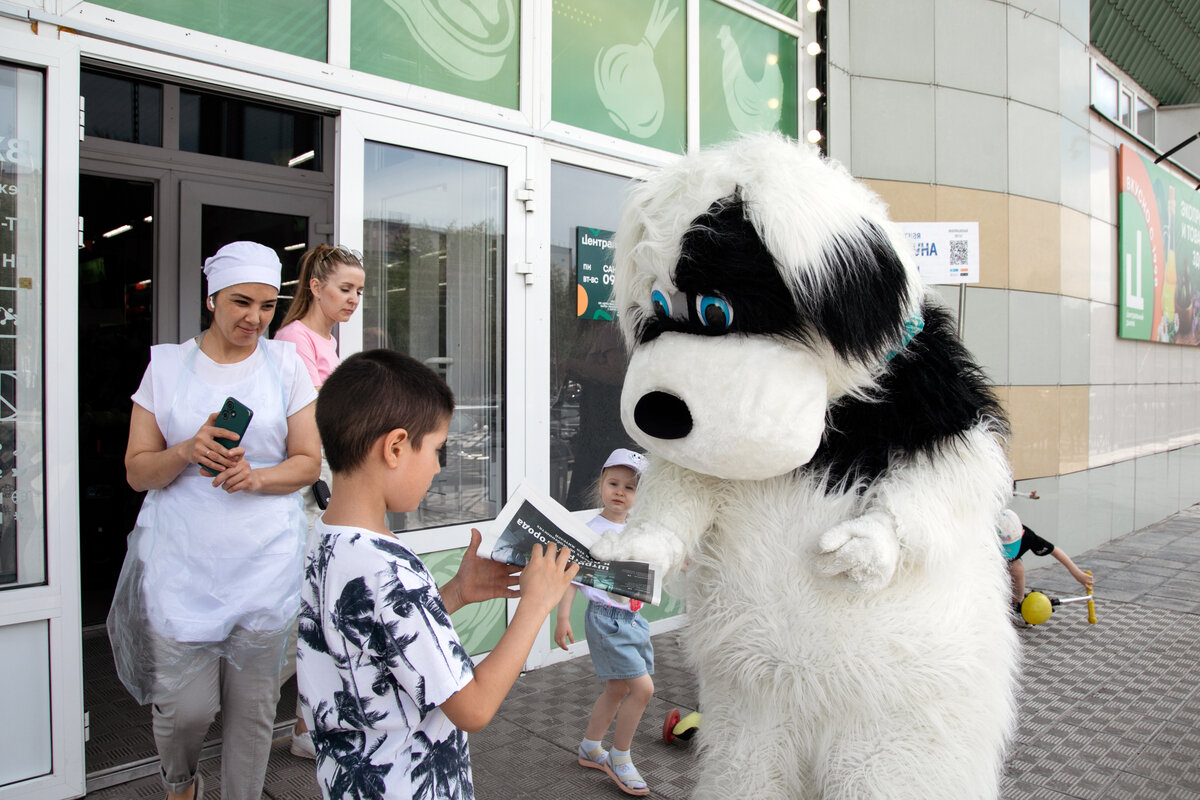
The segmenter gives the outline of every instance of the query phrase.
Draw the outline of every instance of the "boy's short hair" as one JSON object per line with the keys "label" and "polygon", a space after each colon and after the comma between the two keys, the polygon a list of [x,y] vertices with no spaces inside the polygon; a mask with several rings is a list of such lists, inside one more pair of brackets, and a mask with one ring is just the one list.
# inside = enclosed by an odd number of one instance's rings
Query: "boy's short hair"
{"label": "boy's short hair", "polygon": [[431,369],[415,359],[392,350],[377,349],[353,354],[333,371],[321,388],[316,405],[316,420],[325,455],[332,472],[351,472],[362,464],[378,438],[398,428],[406,429],[413,450],[419,449],[424,437],[446,422],[454,411],[454,396],[447,384]]}

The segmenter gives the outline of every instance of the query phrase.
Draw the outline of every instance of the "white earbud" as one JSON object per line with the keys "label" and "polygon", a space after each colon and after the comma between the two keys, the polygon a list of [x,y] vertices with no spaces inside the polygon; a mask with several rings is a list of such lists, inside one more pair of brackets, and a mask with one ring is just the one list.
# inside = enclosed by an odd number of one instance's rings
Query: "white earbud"
{"label": "white earbud", "polygon": [[207,305],[210,310],[215,310],[215,306],[211,295],[207,299]]}

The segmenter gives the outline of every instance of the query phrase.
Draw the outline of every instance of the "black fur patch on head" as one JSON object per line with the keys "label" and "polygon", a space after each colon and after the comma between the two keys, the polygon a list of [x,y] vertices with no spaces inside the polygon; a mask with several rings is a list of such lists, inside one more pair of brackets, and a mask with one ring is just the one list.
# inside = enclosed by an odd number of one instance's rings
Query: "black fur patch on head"
{"label": "black fur patch on head", "polygon": [[[806,336],[804,321],[797,318],[795,305],[770,253],[747,217],[745,204],[737,191],[732,195],[713,203],[706,212],[695,219],[682,239],[680,256],[673,276],[675,284],[687,305],[686,313],[675,310],[674,316],[658,315],[647,323],[638,335],[643,344],[670,330],[700,335],[720,335],[731,333],[773,334],[802,339]],[[707,297],[720,298],[733,308],[731,324],[726,327],[707,326],[697,310],[697,300]]]}
{"label": "black fur patch on head", "polygon": [[876,480],[902,454],[920,453],[930,455],[977,425],[983,417],[995,418],[998,431],[1008,431],[1005,417],[982,372],[958,338],[948,313],[937,306],[923,309],[925,328],[894,358],[874,400],[844,399],[830,408],[822,443],[804,471],[829,471],[829,489],[847,488],[859,482]]}
{"label": "black fur patch on head", "polygon": [[[673,278],[687,310],[673,309],[671,316],[660,312],[643,324],[637,337],[644,344],[667,330],[709,336],[729,333],[774,335],[811,344],[817,337],[827,340],[841,357],[878,358],[902,337],[909,297],[905,267],[881,230],[865,220],[861,230],[834,237],[818,264],[800,265],[800,294],[796,298],[781,276],[778,265],[749,218],[749,207],[738,192],[715,202],[693,222],[681,240],[681,252]],[[730,307],[731,322],[726,326],[708,324],[701,310],[708,298],[718,298]]]}
{"label": "black fur patch on head", "polygon": [[823,259],[825,263],[820,272],[809,270],[801,274],[802,285],[806,287],[801,298],[821,335],[830,342],[835,352],[844,357],[854,356],[866,360],[885,351],[902,336],[910,301],[906,268],[884,232],[872,223],[864,221],[864,230],[836,236],[834,246],[826,248]]}

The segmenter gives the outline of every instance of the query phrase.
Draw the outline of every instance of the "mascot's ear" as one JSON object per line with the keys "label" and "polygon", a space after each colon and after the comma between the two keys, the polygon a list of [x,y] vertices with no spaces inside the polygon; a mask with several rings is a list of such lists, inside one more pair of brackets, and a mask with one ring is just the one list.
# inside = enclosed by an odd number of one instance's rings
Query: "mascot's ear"
{"label": "mascot's ear", "polygon": [[884,357],[905,339],[912,299],[906,266],[883,230],[868,221],[864,221],[864,229],[853,235],[838,234],[821,258],[822,262],[813,273],[801,274],[800,302],[820,332],[840,355],[868,361]]}

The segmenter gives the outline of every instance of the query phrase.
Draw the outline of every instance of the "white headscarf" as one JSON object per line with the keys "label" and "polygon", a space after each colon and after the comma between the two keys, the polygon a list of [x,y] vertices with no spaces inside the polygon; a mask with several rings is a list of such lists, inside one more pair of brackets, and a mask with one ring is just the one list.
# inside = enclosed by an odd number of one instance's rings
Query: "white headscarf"
{"label": "white headscarf", "polygon": [[271,286],[278,290],[281,284],[281,262],[273,249],[251,241],[237,241],[224,246],[205,261],[204,270],[208,283],[208,296],[212,296],[222,289],[242,283],[259,283]]}

